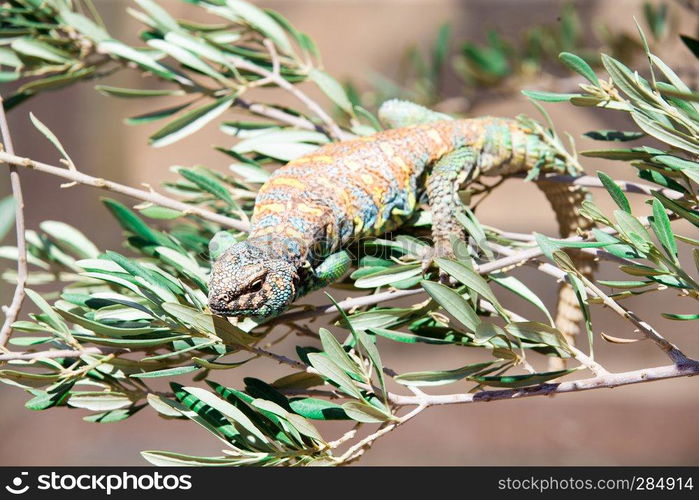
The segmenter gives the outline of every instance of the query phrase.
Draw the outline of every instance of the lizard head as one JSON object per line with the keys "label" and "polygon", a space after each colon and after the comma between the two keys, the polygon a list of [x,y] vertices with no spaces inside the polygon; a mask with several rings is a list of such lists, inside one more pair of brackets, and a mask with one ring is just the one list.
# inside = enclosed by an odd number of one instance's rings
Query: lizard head
{"label": "lizard head", "polygon": [[267,317],[277,315],[286,309],[295,298],[297,287],[298,273],[294,265],[276,255],[268,248],[260,247],[248,241],[244,241],[233,245],[214,262],[209,285],[209,307],[213,313],[223,316],[252,316]]}

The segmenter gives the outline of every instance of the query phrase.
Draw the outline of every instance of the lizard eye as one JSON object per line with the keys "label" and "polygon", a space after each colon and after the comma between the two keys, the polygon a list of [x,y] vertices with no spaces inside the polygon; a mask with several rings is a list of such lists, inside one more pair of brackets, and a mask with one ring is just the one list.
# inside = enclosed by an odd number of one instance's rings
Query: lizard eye
{"label": "lizard eye", "polygon": [[262,278],[258,278],[249,286],[249,290],[252,292],[257,292],[261,290],[263,284],[263,280]]}

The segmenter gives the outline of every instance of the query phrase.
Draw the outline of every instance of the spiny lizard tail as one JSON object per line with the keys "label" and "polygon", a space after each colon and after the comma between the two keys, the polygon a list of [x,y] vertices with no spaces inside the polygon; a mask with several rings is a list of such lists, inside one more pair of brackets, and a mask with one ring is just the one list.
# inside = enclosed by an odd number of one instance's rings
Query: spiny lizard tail
{"label": "spiny lizard tail", "polygon": [[[247,240],[233,244],[215,260],[210,279],[209,306],[214,313],[227,316],[274,316],[285,310],[294,300],[341,277],[351,264],[342,248],[358,238],[386,233],[399,226],[414,213],[424,194],[431,212],[434,250],[430,257],[453,256],[452,236],[464,237],[463,229],[453,215],[461,208],[457,193],[460,186],[481,176],[506,176],[535,169],[540,172],[570,172],[571,166],[563,155],[531,127],[533,122],[489,117],[457,120],[408,102],[393,100],[382,105],[379,117],[392,128],[369,136],[328,144],[277,169],[259,191],[251,220],[252,228]],[[579,230],[588,230],[592,224],[576,211],[587,194],[583,188],[554,182],[537,181],[556,212],[562,237]],[[568,285],[564,285],[560,296],[556,321],[569,337],[577,334],[582,317],[575,297]],[[593,271],[594,263],[589,255],[579,254],[578,264],[587,275]]]}

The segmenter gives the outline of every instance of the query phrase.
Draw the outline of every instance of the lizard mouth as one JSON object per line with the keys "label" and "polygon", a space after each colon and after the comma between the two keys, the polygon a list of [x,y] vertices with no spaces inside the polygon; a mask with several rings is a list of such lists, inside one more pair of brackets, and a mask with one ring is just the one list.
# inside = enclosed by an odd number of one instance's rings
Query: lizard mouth
{"label": "lizard mouth", "polygon": [[220,316],[229,317],[238,316],[242,315],[242,311],[219,309],[210,306],[210,309],[213,314]]}
{"label": "lizard mouth", "polygon": [[209,304],[210,311],[216,315],[226,317],[237,317],[246,316],[253,317],[264,316],[265,312],[264,308],[258,309],[242,309],[222,308]]}

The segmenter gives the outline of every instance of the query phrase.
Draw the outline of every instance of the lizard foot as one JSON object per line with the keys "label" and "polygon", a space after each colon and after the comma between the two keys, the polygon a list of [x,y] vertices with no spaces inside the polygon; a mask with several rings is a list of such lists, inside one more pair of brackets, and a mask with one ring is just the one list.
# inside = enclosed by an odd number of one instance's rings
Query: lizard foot
{"label": "lizard foot", "polygon": [[[423,254],[421,258],[422,264],[421,266],[423,275],[427,273],[430,267],[434,265],[436,259],[441,258],[447,258],[451,259],[455,258],[454,250],[450,242],[435,242],[434,246],[427,249]],[[439,268],[439,282],[443,284],[448,284],[450,278],[448,274]]]}

